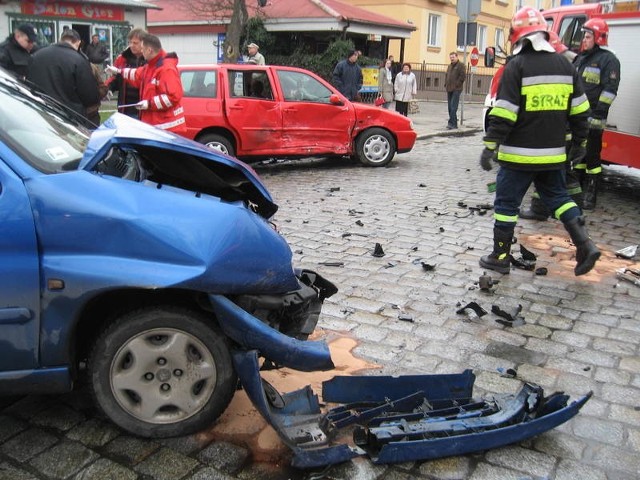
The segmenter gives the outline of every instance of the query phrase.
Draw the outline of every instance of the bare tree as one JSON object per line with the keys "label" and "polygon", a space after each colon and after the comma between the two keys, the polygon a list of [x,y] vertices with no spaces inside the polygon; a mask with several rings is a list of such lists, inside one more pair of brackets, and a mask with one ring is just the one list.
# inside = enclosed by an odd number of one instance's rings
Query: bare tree
{"label": "bare tree", "polygon": [[249,18],[249,10],[257,10],[267,3],[262,0],[248,0],[252,6],[247,7],[247,0],[178,0],[177,3],[180,8],[208,21],[212,23],[220,23],[224,24],[228,22],[225,39],[223,46],[224,63],[236,63],[242,52],[240,42],[242,35]]}

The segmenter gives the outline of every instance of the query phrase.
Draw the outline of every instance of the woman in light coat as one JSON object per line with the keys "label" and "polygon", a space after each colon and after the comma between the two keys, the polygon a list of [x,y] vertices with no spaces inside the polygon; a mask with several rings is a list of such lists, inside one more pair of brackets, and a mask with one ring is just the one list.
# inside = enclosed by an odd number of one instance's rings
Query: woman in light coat
{"label": "woman in light coat", "polygon": [[396,111],[404,116],[408,116],[408,111],[409,103],[417,93],[417,83],[415,75],[411,71],[411,65],[405,62],[402,66],[402,71],[395,77],[394,87],[396,106]]}
{"label": "woman in light coat", "polygon": [[384,99],[383,107],[387,109],[389,108],[392,101],[393,101],[394,91],[393,81],[392,64],[391,60],[386,60],[382,64],[378,74],[378,96]]}

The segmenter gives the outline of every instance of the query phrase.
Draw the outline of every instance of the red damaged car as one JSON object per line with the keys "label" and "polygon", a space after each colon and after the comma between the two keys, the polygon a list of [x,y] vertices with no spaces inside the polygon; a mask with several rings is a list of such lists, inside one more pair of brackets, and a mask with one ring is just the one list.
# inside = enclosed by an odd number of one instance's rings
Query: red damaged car
{"label": "red damaged car", "polygon": [[350,102],[326,81],[309,71],[295,67],[228,64],[179,66],[184,92],[183,103],[188,130],[187,137],[248,162],[271,158],[297,158],[315,156],[338,156],[353,157],[366,166],[379,167],[387,165],[397,153],[409,152],[414,146],[416,134],[409,119],[392,111],[366,104]]}

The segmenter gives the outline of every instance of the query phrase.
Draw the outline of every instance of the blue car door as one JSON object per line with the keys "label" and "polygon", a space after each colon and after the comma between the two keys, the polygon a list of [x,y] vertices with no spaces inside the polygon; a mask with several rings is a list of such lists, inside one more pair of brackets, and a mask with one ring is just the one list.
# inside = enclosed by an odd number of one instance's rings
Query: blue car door
{"label": "blue car door", "polygon": [[26,190],[22,181],[5,163],[3,157],[3,146],[0,142],[0,326],[0,377],[11,371],[35,369],[38,363],[39,323],[39,304],[40,292],[38,251],[33,216]]}

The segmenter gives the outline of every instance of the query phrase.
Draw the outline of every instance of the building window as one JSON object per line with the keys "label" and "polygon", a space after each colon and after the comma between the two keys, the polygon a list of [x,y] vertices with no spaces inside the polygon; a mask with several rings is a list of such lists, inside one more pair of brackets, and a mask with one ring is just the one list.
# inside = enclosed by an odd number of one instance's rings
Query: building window
{"label": "building window", "polygon": [[429,14],[429,23],[427,43],[428,46],[436,47],[440,47],[441,27],[441,15]]}
{"label": "building window", "polygon": [[504,50],[502,51],[506,50],[506,44],[504,34],[504,30],[500,28],[496,28],[495,35],[495,42],[494,44],[496,48],[497,46],[497,51]]}
{"label": "building window", "polygon": [[477,31],[477,40],[476,45],[479,51],[484,51],[486,47],[487,39],[487,26],[479,25],[478,24]]}

